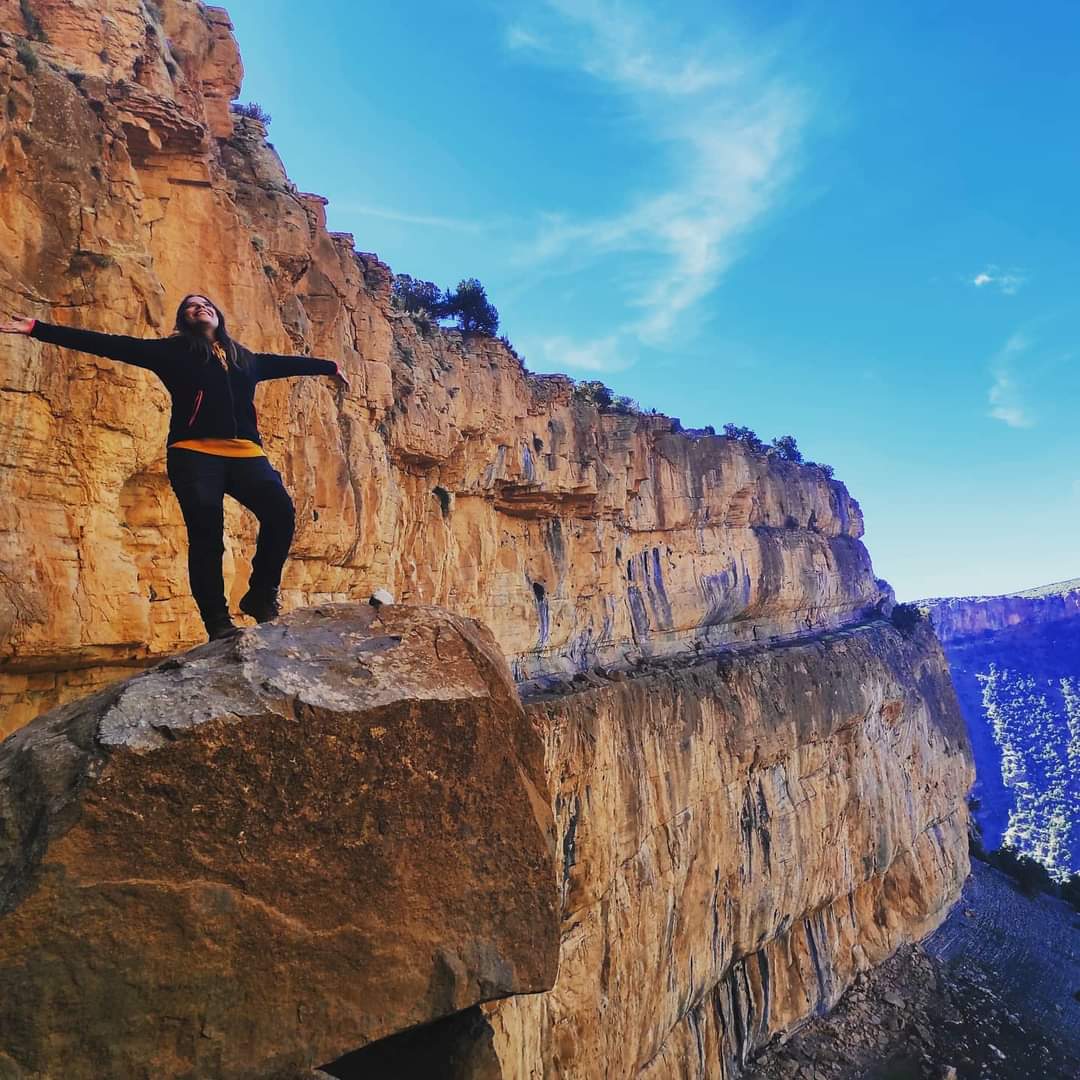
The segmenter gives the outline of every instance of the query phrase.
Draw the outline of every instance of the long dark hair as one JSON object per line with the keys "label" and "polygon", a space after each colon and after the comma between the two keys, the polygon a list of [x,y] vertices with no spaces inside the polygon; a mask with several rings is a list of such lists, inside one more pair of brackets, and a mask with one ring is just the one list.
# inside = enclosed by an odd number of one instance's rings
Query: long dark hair
{"label": "long dark hair", "polygon": [[184,316],[185,305],[194,295],[206,299],[217,314],[218,322],[214,338],[224,348],[228,363],[234,366],[241,366],[241,353],[234,341],[227,332],[225,316],[219,307],[203,293],[185,295],[177,308],[175,319],[175,329],[177,334],[187,339],[190,349],[201,357],[204,363],[208,363],[213,359],[211,346],[206,337],[194,331],[188,324]]}

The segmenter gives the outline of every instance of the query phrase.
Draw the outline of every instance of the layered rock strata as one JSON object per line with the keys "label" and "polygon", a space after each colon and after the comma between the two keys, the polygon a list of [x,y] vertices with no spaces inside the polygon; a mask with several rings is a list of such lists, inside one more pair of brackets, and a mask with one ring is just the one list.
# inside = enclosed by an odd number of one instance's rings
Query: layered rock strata
{"label": "layered rock strata", "polygon": [[1005,595],[939,598],[919,602],[929,611],[940,640],[946,645],[1021,625],[1031,628],[1038,625],[1056,624],[1066,620],[1080,619],[1080,578],[1035,589]]}
{"label": "layered rock strata", "polygon": [[0,746],[0,1076],[30,1080],[171,1077],[266,1080],[295,1076],[365,1043],[496,997],[544,990],[554,983],[559,933],[553,833],[540,736],[524,713],[491,635],[471,621],[426,608],[373,609],[344,603],[305,610],[231,641],[213,643],[33,722]]}
{"label": "layered rock strata", "polygon": [[855,976],[932,930],[946,915],[968,873],[966,792],[972,780],[970,752],[943,656],[925,627],[910,640],[881,621],[802,644],[749,650],[536,700],[527,706],[544,733],[559,845],[563,928],[558,982],[550,993],[487,1006],[504,1077],[735,1077],[756,1047],[834,1004]]}
{"label": "layered rock strata", "polygon": [[[925,628],[908,639],[881,621],[781,647],[750,647],[695,661],[669,661],[629,676],[580,676],[575,687],[534,696],[523,718],[492,642],[469,623],[424,609],[389,609],[373,627],[370,609],[334,604],[295,614],[233,642],[205,646],[127,683],[37,720],[3,744],[0,951],[0,1046],[13,1077],[45,1078],[65,1062],[87,1062],[85,1075],[269,1077],[323,1062],[334,1076],[386,1077],[417,1062],[459,1077],[735,1077],[758,1046],[832,1006],[853,978],[942,920],[967,874],[968,745],[942,656]],[[494,1002],[408,1036],[410,1026],[497,997]]]}
{"label": "layered rock strata", "polygon": [[[575,399],[568,378],[530,375],[504,343],[440,330],[392,308],[389,268],[326,227],[325,200],[295,189],[257,121],[238,118],[226,108],[242,73],[224,12],[186,0],[104,0],[74,8],[64,0],[30,0],[0,17],[0,87],[10,104],[0,119],[0,303],[7,309],[104,331],[151,336],[170,333],[175,303],[191,288],[205,291],[222,305],[237,336],[251,347],[329,356],[341,361],[354,389],[339,399],[324,380],[289,380],[264,386],[258,401],[265,441],[297,504],[298,530],[283,586],[287,606],[366,597],[383,585],[404,600],[442,604],[490,624],[519,678],[840,626],[889,600],[861,544],[862,515],[843,485],[814,470],[753,454],[738,442],[681,435],[668,417],[607,415]],[[140,370],[7,337],[0,344],[0,735],[63,701],[200,640],[202,629],[187,589],[184,526],[164,473],[165,395],[152,376]],[[234,603],[245,589],[255,521],[230,503],[225,573]],[[104,50],[87,31],[91,24],[107,28]]]}

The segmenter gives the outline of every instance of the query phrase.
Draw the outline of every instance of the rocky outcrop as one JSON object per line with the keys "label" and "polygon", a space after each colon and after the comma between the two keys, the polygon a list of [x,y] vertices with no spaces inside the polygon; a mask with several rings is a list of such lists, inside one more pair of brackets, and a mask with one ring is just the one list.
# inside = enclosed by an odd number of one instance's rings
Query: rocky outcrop
{"label": "rocky outcrop", "polygon": [[383,1036],[500,996],[544,990],[554,983],[559,931],[552,827],[540,737],[522,711],[503,659],[489,634],[471,621],[426,608],[372,608],[341,604],[308,609],[230,641],[213,643],[32,723],[0,746],[0,1074],[14,1078],[182,1077],[255,1078],[291,1077]]}
{"label": "rocky outcrop", "polygon": [[[321,1063],[336,1077],[428,1074],[465,1077],[734,1077],[763,1043],[833,1005],[854,977],[938,925],[967,875],[968,748],[943,659],[927,630],[907,638],[883,621],[780,647],[752,647],[605,677],[589,674],[561,691],[534,694],[523,716],[492,640],[467,621],[420,609],[326,605],[193,652],[33,723],[2,744],[0,867],[0,1045],[17,1077],[47,1077],[64,1062],[86,1062],[64,1076],[200,1075],[266,1077]],[[503,996],[502,1000],[409,1034],[412,1025]]]}
{"label": "rocky outcrop", "polygon": [[994,633],[1016,626],[1033,627],[1037,625],[1055,624],[1064,620],[1080,618],[1080,578],[1037,589],[997,596],[939,598],[920,602],[930,613],[939,637],[947,646],[982,634]]}
{"label": "rocky outcrop", "polygon": [[[389,268],[326,227],[324,199],[296,191],[257,121],[234,118],[222,104],[237,88],[241,70],[224,13],[186,0],[149,5],[120,0],[77,6],[58,0],[26,0],[42,40],[29,40],[21,14],[7,14],[0,37],[0,85],[11,104],[0,119],[0,302],[6,308],[100,330],[152,336],[170,332],[175,302],[195,287],[218,299],[238,337],[252,347],[332,356],[343,364],[354,390],[339,400],[326,380],[290,380],[264,386],[258,402],[267,449],[295,497],[299,528],[283,586],[288,607],[365,597],[382,585],[406,601],[442,604],[491,626],[519,678],[838,627],[889,601],[862,544],[862,514],[844,487],[819,471],[752,454],[740,442],[683,436],[668,417],[605,414],[574,399],[570,379],[530,375],[504,343],[435,329],[391,307]],[[140,370],[7,337],[0,353],[0,735],[40,712],[200,640],[202,629],[187,589],[183,524],[164,473],[165,397],[155,378]],[[230,505],[225,571],[234,601],[245,592],[254,520]],[[94,20],[108,25],[108,48],[90,50]]]}
{"label": "rocky outcrop", "polygon": [[1069,581],[1022,593],[1001,596],[940,599],[925,602],[946,652],[974,750],[977,769],[973,810],[984,844],[990,851],[1004,844],[1039,860],[1059,878],[1080,870],[1080,582]]}

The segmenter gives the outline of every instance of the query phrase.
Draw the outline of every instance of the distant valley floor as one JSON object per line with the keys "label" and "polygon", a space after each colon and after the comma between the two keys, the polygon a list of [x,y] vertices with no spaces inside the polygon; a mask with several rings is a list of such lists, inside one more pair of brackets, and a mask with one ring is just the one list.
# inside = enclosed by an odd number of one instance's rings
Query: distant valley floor
{"label": "distant valley floor", "polygon": [[959,1080],[1073,1080],[1080,1075],[1080,915],[1066,904],[1042,895],[1030,899],[1019,892],[1011,879],[977,861],[962,896],[944,924],[920,946],[904,949],[877,970],[860,978],[830,1015],[811,1021],[783,1045],[769,1047],[746,1072],[752,1080],[937,1080],[954,1075]]}

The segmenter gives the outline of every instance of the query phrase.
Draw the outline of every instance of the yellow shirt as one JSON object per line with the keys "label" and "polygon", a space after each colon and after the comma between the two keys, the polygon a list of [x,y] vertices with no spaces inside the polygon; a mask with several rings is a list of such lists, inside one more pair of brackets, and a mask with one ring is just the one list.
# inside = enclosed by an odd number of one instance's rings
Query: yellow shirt
{"label": "yellow shirt", "polygon": [[182,448],[218,456],[246,458],[250,457],[265,456],[262,447],[250,440],[238,438],[203,438],[182,440],[170,444],[169,448]]}

